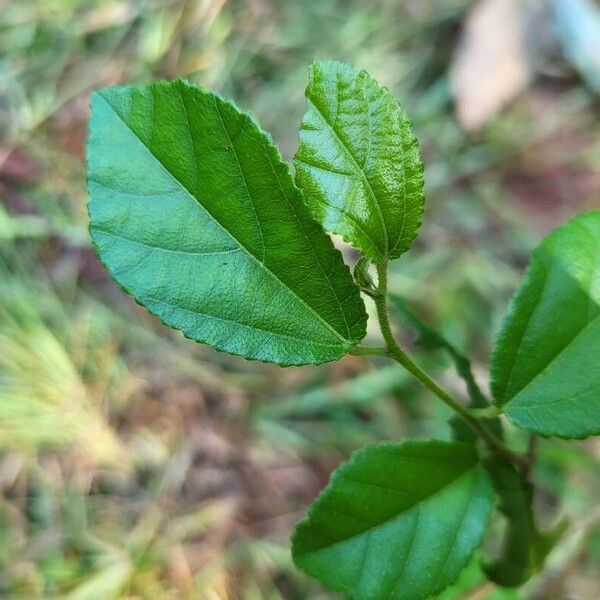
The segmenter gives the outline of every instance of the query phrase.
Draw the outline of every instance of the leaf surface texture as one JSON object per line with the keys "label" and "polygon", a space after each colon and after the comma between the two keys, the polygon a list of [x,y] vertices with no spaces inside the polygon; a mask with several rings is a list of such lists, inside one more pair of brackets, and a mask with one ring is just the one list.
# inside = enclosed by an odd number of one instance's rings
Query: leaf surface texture
{"label": "leaf surface texture", "polygon": [[90,233],[99,256],[118,284],[164,323],[183,332],[187,337],[233,354],[284,365],[318,363],[340,358],[365,335],[366,317],[364,305],[339,252],[311,216],[270,138],[261,130],[252,118],[216,95],[182,81],[156,83],[145,87],[112,87],[93,94],[88,156]]}
{"label": "leaf surface texture", "polygon": [[296,178],[314,215],[326,230],[340,235],[374,262],[379,263],[398,257],[406,251],[416,236],[424,210],[423,169],[418,143],[411,130],[411,124],[405,112],[386,88],[379,86],[366,72],[336,61],[322,61],[311,64],[306,95],[309,108],[302,119],[299,148],[294,159]]}
{"label": "leaf surface texture", "polygon": [[497,403],[503,405],[508,418],[517,425],[540,435],[579,439],[600,431],[600,210],[578,216],[546,238],[534,253],[523,283],[515,295],[498,337],[492,359],[492,389]]}
{"label": "leaf surface texture", "polygon": [[487,474],[479,464],[474,446],[466,443],[430,441],[378,445],[359,451],[334,473],[328,486],[320,495],[296,530],[293,540],[293,556],[297,565],[332,589],[345,592],[351,600],[420,600],[436,593],[454,581],[482,540],[493,503],[493,490]]}

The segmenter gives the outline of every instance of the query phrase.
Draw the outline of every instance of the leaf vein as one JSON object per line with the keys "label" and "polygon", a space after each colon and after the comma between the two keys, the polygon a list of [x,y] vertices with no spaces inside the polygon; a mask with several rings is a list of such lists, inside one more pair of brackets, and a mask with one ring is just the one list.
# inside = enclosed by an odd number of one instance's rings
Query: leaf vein
{"label": "leaf vein", "polygon": [[[322,323],[325,328],[329,330],[332,334],[339,339],[343,346],[348,346],[348,341],[309,304],[292,289],[287,285],[256,256],[245,246],[219,221],[215,218],[212,214],[158,159],[150,149],[130,128],[104,97],[100,95],[99,97],[128,130],[140,144],[155,160],[159,167],[163,169],[167,175],[173,179],[189,197],[201,207],[206,213],[221,229],[225,234],[239,245],[251,259],[255,262],[281,285],[284,287]],[[330,344],[319,342],[309,342],[324,347],[339,347],[339,344]],[[298,339],[302,341],[310,341],[290,336],[286,336],[283,334],[276,334],[293,339]]]}
{"label": "leaf vein", "polygon": [[330,124],[317,104],[310,98],[308,98],[308,102],[314,107],[317,112],[329,127],[340,145],[354,164],[357,170],[361,175],[365,183],[373,204],[375,208],[375,212],[378,216],[380,223],[384,240],[384,251],[386,257],[388,253],[388,234],[386,224],[379,204],[371,183],[366,174],[360,166],[355,156],[346,143],[342,140],[334,126]]}

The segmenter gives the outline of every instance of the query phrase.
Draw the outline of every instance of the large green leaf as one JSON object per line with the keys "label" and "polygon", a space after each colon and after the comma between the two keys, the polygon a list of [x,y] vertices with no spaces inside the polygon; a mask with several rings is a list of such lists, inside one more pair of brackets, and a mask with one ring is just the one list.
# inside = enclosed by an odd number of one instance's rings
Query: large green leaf
{"label": "large green leaf", "polygon": [[339,252],[311,216],[271,140],[249,116],[217,96],[182,81],[140,87],[109,88],[94,94],[88,147],[90,232],[99,256],[117,282],[160,320],[195,340],[243,357],[285,364],[319,363],[341,357],[365,335],[366,317],[364,305]]}
{"label": "large green leaf", "polygon": [[423,169],[417,142],[406,114],[386,88],[380,87],[367,73],[340,62],[328,61],[312,63],[306,95],[309,109],[302,119],[299,148],[295,156],[296,181],[304,191],[306,200],[318,220],[327,230],[340,235],[374,262],[379,263],[398,257],[408,249],[417,234],[424,208]]}
{"label": "large green leaf", "polygon": [[600,432],[600,210],[578,216],[551,234],[535,252],[523,283],[515,296],[496,343],[492,361],[492,388],[496,401],[504,407],[507,416],[516,425],[541,435],[580,438]]}
{"label": "large green leaf", "polygon": [[473,445],[460,442],[427,441],[380,445],[360,450],[334,473],[329,484],[309,510],[307,518],[298,525],[293,540],[293,556],[297,565],[332,589],[345,592],[351,600],[421,600],[440,591],[454,580],[482,540],[491,510],[494,495],[488,476],[480,465]]}

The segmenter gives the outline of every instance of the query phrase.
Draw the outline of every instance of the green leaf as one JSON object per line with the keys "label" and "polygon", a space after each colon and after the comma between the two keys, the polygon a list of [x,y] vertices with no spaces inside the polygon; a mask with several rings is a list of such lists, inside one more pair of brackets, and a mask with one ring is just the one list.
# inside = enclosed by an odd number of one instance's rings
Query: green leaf
{"label": "green leaf", "polygon": [[501,557],[484,565],[484,570],[491,580],[505,587],[516,587],[521,585],[542,568],[546,557],[564,531],[566,523],[560,523],[554,530],[540,533],[535,522],[533,511],[533,486],[518,474],[513,465],[500,458],[489,458],[486,465],[494,486],[501,500],[499,509],[508,520]]}
{"label": "green leaf", "polygon": [[535,252],[523,283],[513,299],[497,340],[492,359],[492,389],[497,403],[504,406],[507,417],[518,426],[544,436],[557,436],[567,438],[580,438],[600,433],[600,370],[597,365],[600,351],[600,211],[594,211],[577,217],[548,236]]}
{"label": "green leaf", "polygon": [[344,591],[351,600],[420,600],[438,592],[454,581],[482,540],[493,504],[493,490],[487,474],[480,465],[474,445],[458,442],[429,441],[378,445],[358,451],[334,473],[329,484],[309,510],[307,518],[298,525],[293,540],[293,557],[298,566],[333,590]]}
{"label": "green leaf", "polygon": [[217,96],[181,81],[138,87],[107,88],[94,94],[88,148],[90,233],[99,256],[121,287],[164,323],[183,332],[187,337],[233,354],[284,365],[315,363],[338,359],[365,336],[366,312],[348,268],[326,234],[314,222],[271,140],[248,115]]}
{"label": "green leaf", "polygon": [[417,140],[412,133],[409,118],[386,88],[379,86],[367,73],[340,62],[329,61],[312,63],[306,95],[309,109],[302,119],[299,148],[294,159],[297,184],[303,189],[306,201],[317,219],[327,230],[340,235],[374,262],[379,263],[398,257],[407,250],[416,236],[424,210],[423,169]]}

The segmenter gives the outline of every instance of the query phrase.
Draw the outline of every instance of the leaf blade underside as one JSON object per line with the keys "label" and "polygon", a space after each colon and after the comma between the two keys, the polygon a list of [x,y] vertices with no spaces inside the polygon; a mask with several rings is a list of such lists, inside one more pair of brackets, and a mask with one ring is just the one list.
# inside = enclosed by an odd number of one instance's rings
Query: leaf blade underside
{"label": "leaf blade underside", "polygon": [[600,433],[600,370],[597,365],[600,354],[600,211],[593,211],[578,216],[548,236],[534,253],[523,282],[514,297],[497,339],[492,358],[492,388],[496,402],[504,407],[507,416],[514,424],[543,436],[556,436],[566,438],[581,438]]}
{"label": "leaf blade underside", "polygon": [[90,233],[98,254],[117,283],[164,323],[183,332],[187,337],[233,354],[282,365],[319,363],[340,358],[364,336],[366,324],[364,305],[339,252],[310,215],[273,143],[249,116],[219,97],[180,80],[140,87],[109,87],[93,95],[88,150],[88,172]]}
{"label": "leaf blade underside", "polygon": [[331,589],[344,592],[351,600],[420,600],[439,592],[456,578],[482,540],[493,504],[493,490],[487,474],[479,465],[474,447],[468,443],[432,441],[377,445],[359,451],[333,474],[329,484],[312,506],[305,520],[298,525],[293,540],[293,556],[297,565]]}
{"label": "leaf blade underside", "polygon": [[297,184],[303,189],[306,201],[317,219],[327,231],[340,235],[375,263],[381,263],[400,256],[408,249],[417,234],[424,210],[423,169],[418,143],[411,130],[411,124],[405,112],[386,88],[379,86],[366,72],[336,61],[317,61],[311,65],[306,95],[308,107],[301,124],[299,148],[294,158]]}

